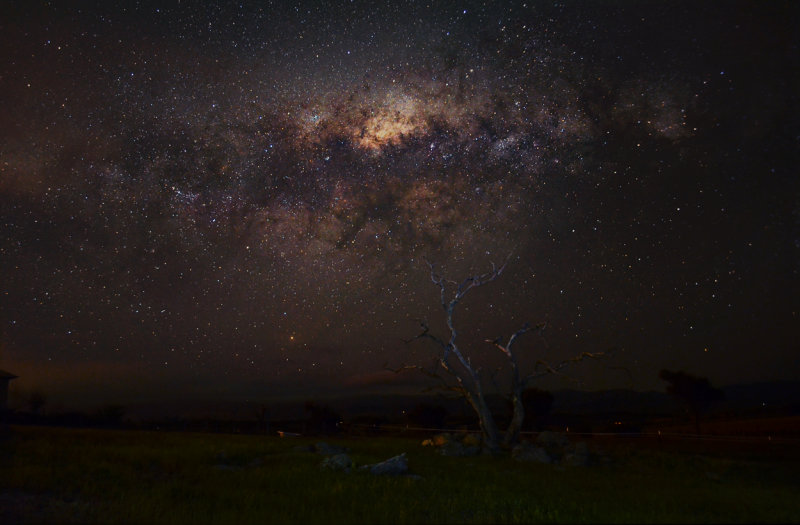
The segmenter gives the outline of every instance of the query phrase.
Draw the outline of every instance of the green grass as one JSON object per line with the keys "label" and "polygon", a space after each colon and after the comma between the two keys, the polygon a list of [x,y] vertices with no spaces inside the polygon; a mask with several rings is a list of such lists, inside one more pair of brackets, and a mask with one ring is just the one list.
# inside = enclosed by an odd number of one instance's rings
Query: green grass
{"label": "green grass", "polygon": [[14,427],[10,438],[0,442],[0,522],[201,523],[396,523],[669,522],[800,522],[800,482],[797,461],[756,461],[628,447],[612,453],[610,462],[587,467],[568,467],[516,462],[507,457],[450,458],[419,445],[419,439],[381,438],[329,438],[327,442],[348,447],[356,464],[377,462],[401,452],[408,453],[410,471],[423,479],[379,477],[356,471],[349,474],[319,470],[321,455],[295,450],[297,446],[315,443],[316,439],[124,431],[55,429]]}

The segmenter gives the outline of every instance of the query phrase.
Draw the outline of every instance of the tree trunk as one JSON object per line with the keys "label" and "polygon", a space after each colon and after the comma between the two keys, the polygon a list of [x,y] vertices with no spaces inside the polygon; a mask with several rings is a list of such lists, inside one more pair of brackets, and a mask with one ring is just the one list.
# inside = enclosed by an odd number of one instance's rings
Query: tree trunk
{"label": "tree trunk", "polygon": [[478,416],[485,446],[492,452],[496,452],[500,450],[499,441],[499,433],[493,416],[481,392],[476,393],[478,394],[471,393],[467,396],[468,400]]}
{"label": "tree trunk", "polygon": [[515,388],[512,394],[512,399],[513,413],[511,421],[506,431],[503,441],[503,445],[506,447],[510,447],[518,442],[521,429],[525,416],[525,411],[522,399],[522,394],[521,389]]}

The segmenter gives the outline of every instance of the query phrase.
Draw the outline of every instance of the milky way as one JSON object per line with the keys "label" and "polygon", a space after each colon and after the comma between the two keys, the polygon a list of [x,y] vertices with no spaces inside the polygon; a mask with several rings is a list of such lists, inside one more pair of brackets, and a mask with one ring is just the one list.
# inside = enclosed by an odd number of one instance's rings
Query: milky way
{"label": "milky way", "polygon": [[623,353],[578,375],[588,386],[651,388],[660,368],[683,368],[724,382],[782,377],[796,364],[798,307],[797,42],[791,30],[797,9],[781,3],[724,8],[556,5],[469,2],[445,7],[355,2],[343,7],[283,4],[173,6],[4,8],[0,171],[0,273],[0,328],[5,345],[0,361],[29,376],[29,383],[122,384],[127,393],[153,382],[253,396],[365,385],[384,379],[383,366],[428,358],[431,349],[402,343],[417,332],[416,319],[442,320],[423,256],[458,279],[512,256],[503,278],[476,292],[461,313],[466,348],[491,354],[481,341],[511,332],[526,322],[549,321],[548,345],[531,338],[530,349],[557,358],[617,344]]}

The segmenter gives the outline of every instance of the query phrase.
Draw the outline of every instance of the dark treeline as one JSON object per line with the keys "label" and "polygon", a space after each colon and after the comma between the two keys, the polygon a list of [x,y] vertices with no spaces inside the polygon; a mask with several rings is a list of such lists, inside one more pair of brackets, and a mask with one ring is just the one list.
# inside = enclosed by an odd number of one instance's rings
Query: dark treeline
{"label": "dark treeline", "polygon": [[[206,416],[182,417],[177,416],[141,417],[121,406],[110,405],[88,412],[47,410],[39,403],[6,412],[7,422],[13,425],[32,425],[83,428],[104,428],[267,435],[384,435],[401,433],[425,435],[437,431],[478,430],[478,419],[457,400],[440,397],[399,396],[359,405],[360,398],[344,400],[318,400],[299,402],[293,411],[271,410],[268,404],[259,405],[258,410],[251,410],[251,416],[226,417],[224,412]],[[683,425],[697,430],[697,410],[677,393],[660,392],[606,391],[600,392],[560,391],[554,393],[533,389],[524,395],[528,416],[523,432],[549,430],[588,433],[640,433],[657,428]],[[715,396],[714,402],[703,406],[702,419],[707,422],[780,417],[800,415],[800,382],[777,384],[759,384],[724,388],[724,397]],[[507,400],[499,396],[489,399],[501,423],[512,414]]]}

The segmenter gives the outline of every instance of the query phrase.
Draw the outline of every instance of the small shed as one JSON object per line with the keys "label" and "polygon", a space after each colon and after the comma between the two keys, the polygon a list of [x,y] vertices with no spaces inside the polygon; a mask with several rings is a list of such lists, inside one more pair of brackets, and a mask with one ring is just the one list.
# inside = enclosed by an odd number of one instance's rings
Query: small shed
{"label": "small shed", "polygon": [[9,382],[19,376],[10,373],[0,369],[0,413],[4,412],[7,409],[8,391]]}

